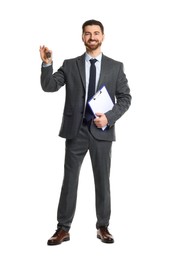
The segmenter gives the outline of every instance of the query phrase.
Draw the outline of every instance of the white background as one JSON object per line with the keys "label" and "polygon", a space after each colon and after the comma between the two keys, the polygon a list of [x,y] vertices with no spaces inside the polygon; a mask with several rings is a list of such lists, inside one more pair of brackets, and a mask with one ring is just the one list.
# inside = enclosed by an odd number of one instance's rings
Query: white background
{"label": "white background", "polygon": [[[44,259],[106,259],[127,260],[160,259],[173,260],[172,248],[173,242],[173,212],[172,208],[173,188],[172,175],[173,171],[172,162],[173,131],[172,122],[172,98],[173,93],[172,68],[173,54],[172,27],[173,23],[171,1],[148,0],[136,0],[102,1],[98,0],[78,1],[39,0],[37,1],[8,0],[1,1],[0,30],[1,37],[0,44],[1,48],[0,77],[0,160],[0,252],[0,259]],[[40,84],[40,74],[41,62],[39,54],[39,46],[44,44],[53,50],[55,72],[66,58],[72,58],[84,53],[85,49],[81,40],[81,26],[84,21],[93,18],[102,21],[105,27],[105,40],[102,47],[104,54],[123,62],[133,98],[131,108],[116,124],[117,141],[113,145],[111,174],[112,212],[110,226],[110,232],[114,235],[115,243],[111,245],[103,244],[96,238],[94,192],[93,179],[89,156],[87,156],[81,169],[76,214],[72,225],[70,242],[54,247],[47,247],[47,239],[52,236],[56,228],[56,213],[63,174],[64,152],[64,140],[58,137],[64,102],[64,88],[56,93],[46,93],[42,91]]]}

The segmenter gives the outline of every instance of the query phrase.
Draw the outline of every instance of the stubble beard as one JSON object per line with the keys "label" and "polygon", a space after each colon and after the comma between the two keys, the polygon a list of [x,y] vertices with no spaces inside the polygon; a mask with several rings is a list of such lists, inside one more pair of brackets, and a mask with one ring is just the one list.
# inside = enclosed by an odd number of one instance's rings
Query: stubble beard
{"label": "stubble beard", "polygon": [[102,44],[102,42],[97,42],[97,44],[95,45],[90,45],[90,42],[86,43],[85,44],[85,45],[88,51],[94,51],[98,49]]}

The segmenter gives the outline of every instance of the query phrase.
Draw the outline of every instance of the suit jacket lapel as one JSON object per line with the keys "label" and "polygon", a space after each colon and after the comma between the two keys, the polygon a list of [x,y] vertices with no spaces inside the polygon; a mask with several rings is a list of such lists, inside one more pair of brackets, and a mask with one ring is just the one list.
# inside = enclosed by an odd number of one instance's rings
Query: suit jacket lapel
{"label": "suit jacket lapel", "polygon": [[[107,75],[107,71],[109,71],[109,65],[107,61],[107,57],[104,55],[102,55],[101,67],[100,76],[97,87],[97,92],[104,84],[105,86],[105,75]],[[83,55],[78,57],[77,60],[77,64],[78,68],[82,83],[84,87],[85,90],[86,88],[86,84],[85,67],[85,52]]]}
{"label": "suit jacket lapel", "polygon": [[97,87],[97,91],[103,86],[105,85],[105,76],[107,73],[108,67],[110,66],[108,66],[106,57],[103,55],[102,56],[101,67],[100,76]]}
{"label": "suit jacket lapel", "polygon": [[85,54],[83,54],[83,55],[77,58],[77,64],[79,72],[81,79],[82,82],[85,89],[86,89],[86,83],[85,68]]}

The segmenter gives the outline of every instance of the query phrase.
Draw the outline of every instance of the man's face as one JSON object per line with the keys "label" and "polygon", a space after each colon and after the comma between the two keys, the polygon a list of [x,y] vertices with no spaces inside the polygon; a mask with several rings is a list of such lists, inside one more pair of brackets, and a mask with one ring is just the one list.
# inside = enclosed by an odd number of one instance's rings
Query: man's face
{"label": "man's face", "polygon": [[82,39],[87,49],[87,50],[92,51],[98,49],[101,45],[103,41],[104,37],[104,35],[101,30],[100,26],[96,25],[89,25],[85,27],[84,32],[82,36]]}

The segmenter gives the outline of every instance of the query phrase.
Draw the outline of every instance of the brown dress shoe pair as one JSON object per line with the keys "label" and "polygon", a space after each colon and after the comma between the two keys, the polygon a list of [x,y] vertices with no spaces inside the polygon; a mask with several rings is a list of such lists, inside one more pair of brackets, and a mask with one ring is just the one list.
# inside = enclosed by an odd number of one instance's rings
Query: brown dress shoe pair
{"label": "brown dress shoe pair", "polygon": [[69,241],[70,239],[70,234],[66,231],[61,228],[60,228],[58,229],[57,229],[54,235],[48,240],[47,245],[56,245],[60,244],[65,241]]}
{"label": "brown dress shoe pair", "polygon": [[107,228],[108,227],[100,227],[97,231],[97,238],[101,239],[102,242],[107,243],[114,243],[114,241],[113,237],[109,232]]}

